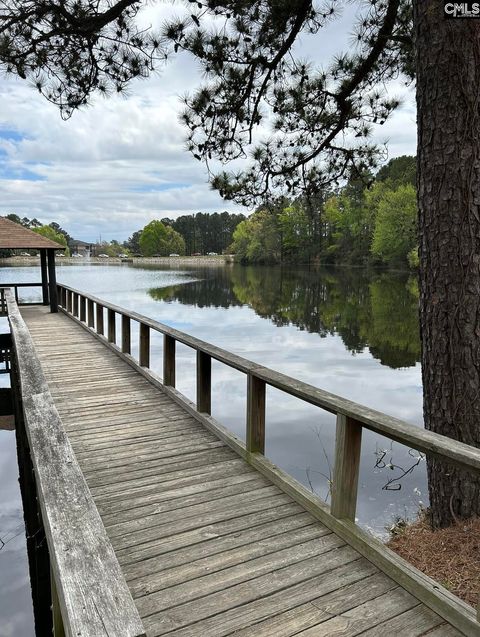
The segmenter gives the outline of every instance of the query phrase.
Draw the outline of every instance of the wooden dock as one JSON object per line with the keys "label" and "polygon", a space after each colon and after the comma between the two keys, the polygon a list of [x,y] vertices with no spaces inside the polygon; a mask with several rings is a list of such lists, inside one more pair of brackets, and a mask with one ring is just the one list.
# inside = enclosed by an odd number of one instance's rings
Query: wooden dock
{"label": "wooden dock", "polygon": [[[132,313],[124,322],[123,347],[115,347],[115,309],[90,297],[83,300],[65,287],[58,291],[65,312],[52,315],[42,306],[23,307],[21,313],[32,339],[55,407],[99,515],[147,635],[171,635],[177,637],[262,637],[379,636],[395,632],[402,636],[449,637],[480,634],[474,611],[368,538],[349,520],[356,495],[355,473],[360,441],[357,429],[351,434],[352,417],[341,415],[337,440],[336,490],[331,511],[261,456],[264,400],[262,385],[249,378],[249,427],[246,447],[210,417],[209,361],[200,343],[196,369],[207,377],[197,384],[199,410],[178,395],[175,385],[174,342],[184,337],[172,330],[166,336],[164,376],[171,387],[162,387],[159,379],[148,371],[148,333],[140,328],[140,366],[130,359],[130,321],[139,318]],[[143,634],[134,617],[131,630],[105,630],[107,635]],[[420,430],[420,448],[431,450],[433,441]],[[480,454],[473,450],[466,463],[480,468]],[[104,338],[104,305],[112,322]],[[222,351],[211,347],[208,353],[221,361]],[[461,455],[460,447],[450,448],[449,457]],[[269,374],[256,365],[254,374]],[[443,451],[441,440],[436,442],[436,452]],[[364,427],[371,415],[364,411]],[[291,393],[302,393],[301,383]],[[408,427],[401,436],[413,435]],[[94,302],[102,309],[94,312]]]}

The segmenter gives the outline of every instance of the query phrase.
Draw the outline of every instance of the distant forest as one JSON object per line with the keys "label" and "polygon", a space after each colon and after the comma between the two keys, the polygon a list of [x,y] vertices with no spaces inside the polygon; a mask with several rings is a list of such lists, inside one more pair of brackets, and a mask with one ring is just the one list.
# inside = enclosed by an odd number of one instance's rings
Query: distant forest
{"label": "distant forest", "polygon": [[231,214],[227,212],[209,214],[199,212],[192,215],[183,215],[176,219],[165,218],[161,219],[161,223],[166,229],[170,228],[182,238],[184,242],[183,249],[174,243],[170,243],[168,248],[161,243],[162,239],[159,238],[155,248],[153,243],[151,249],[142,244],[142,234],[148,229],[153,229],[151,225],[156,224],[159,233],[163,236],[164,232],[158,225],[159,221],[154,221],[132,235],[123,245],[133,254],[143,254],[150,257],[155,253],[160,253],[163,257],[171,252],[182,253],[187,255],[215,253],[220,254],[227,252],[233,241],[233,234],[238,225],[247,219],[244,214]]}
{"label": "distant forest", "polygon": [[343,186],[334,191],[317,193],[309,199],[283,200],[259,208],[236,228],[231,249],[243,263],[277,263],[281,262],[365,265],[373,263],[404,267],[408,265],[413,268],[418,265],[417,242],[417,212],[415,182],[416,178],[415,157],[403,156],[392,160],[378,171],[376,175],[366,173],[351,179]]}
{"label": "distant forest", "polygon": [[[95,244],[95,253],[116,256],[124,253],[141,256],[196,255],[233,253],[240,262],[253,264],[292,263],[321,263],[333,265],[359,265],[380,264],[388,266],[417,268],[418,264],[416,189],[416,159],[411,156],[403,156],[391,160],[375,174],[366,173],[351,179],[344,185],[328,192],[318,193],[308,199],[278,200],[259,207],[249,216],[225,212],[208,214],[199,212],[174,219],[153,220],[122,243],[115,240]],[[8,214],[8,218],[65,245],[66,249],[72,238],[57,222],[45,226],[37,219],[20,218],[17,214]]]}
{"label": "distant forest", "polygon": [[[221,254],[227,251],[233,240],[233,233],[239,223],[246,219],[245,215],[225,212],[208,214],[199,212],[193,215],[184,215],[175,220],[168,218],[152,221],[143,228],[135,232],[124,243],[113,240],[109,242],[104,241],[93,244],[96,254],[105,253],[112,257],[124,253],[146,256],[167,256],[171,253],[186,254],[206,254],[210,252]],[[5,216],[10,220],[23,226],[33,230],[66,246],[70,244],[74,238],[55,221],[45,226],[37,219],[21,218],[15,212]],[[10,256],[13,251],[3,251],[0,256]]]}

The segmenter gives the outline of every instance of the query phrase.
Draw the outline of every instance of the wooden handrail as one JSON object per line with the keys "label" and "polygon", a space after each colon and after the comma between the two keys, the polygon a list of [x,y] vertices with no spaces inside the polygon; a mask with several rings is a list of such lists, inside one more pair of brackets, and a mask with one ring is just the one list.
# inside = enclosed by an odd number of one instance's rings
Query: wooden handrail
{"label": "wooden handrail", "polygon": [[19,283],[13,282],[2,285],[1,289],[14,289],[15,300],[18,305],[37,305],[42,303],[20,303],[18,293],[18,288],[37,287],[42,287],[43,284],[40,282],[31,282]]}
{"label": "wooden handrail", "polygon": [[[59,284],[60,298],[64,300],[67,290],[79,295],[80,303],[92,302],[108,310],[109,324],[115,325],[115,314],[120,315],[130,337],[131,319],[140,324],[139,359],[133,358],[130,353],[115,345],[115,337],[106,339],[98,328],[96,332],[87,323],[85,315],[80,314],[80,323],[156,386],[160,388],[256,468],[309,510],[315,516],[421,600],[468,635],[477,637],[480,623],[480,605],[476,615],[470,607],[437,584],[357,526],[355,520],[362,433],[364,427],[419,451],[434,455],[463,469],[480,473],[480,450],[449,438],[420,428],[398,419],[345,399],[258,364],[135,312],[66,286]],[[267,384],[286,393],[337,415],[335,455],[331,506],[329,507],[287,474],[273,464],[264,456],[266,391]],[[211,417],[211,358],[247,374],[247,419],[246,444]],[[190,347],[197,352],[197,402],[193,404],[175,389],[175,348],[176,340]],[[163,365],[163,381],[148,368],[150,362],[149,335],[151,330],[164,334]]]}
{"label": "wooden handrail", "polygon": [[[107,308],[112,315],[119,314],[137,322],[193,349],[286,393],[334,414],[343,416],[368,429],[421,452],[434,455],[463,469],[480,473],[480,450],[442,435],[424,429],[321,389],[307,383],[261,365],[145,316],[65,285],[59,284],[59,289],[77,293],[84,305],[88,300]],[[259,442],[259,437],[257,433],[254,438]],[[85,323],[85,316],[79,318]]]}
{"label": "wooden handrail", "polygon": [[66,635],[81,635],[85,637],[143,637],[145,633],[137,610],[106,532],[53,401],[29,332],[11,291],[7,289],[3,292],[6,302],[20,387],[23,418],[35,474],[37,493],[47,540],[51,566],[54,625],[63,627]]}

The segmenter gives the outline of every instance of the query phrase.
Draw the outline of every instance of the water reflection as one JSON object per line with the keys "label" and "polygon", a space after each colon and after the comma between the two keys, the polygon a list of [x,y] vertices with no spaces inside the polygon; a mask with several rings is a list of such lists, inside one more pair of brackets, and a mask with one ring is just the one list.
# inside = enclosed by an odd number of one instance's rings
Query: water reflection
{"label": "water reflection", "polygon": [[338,334],[347,350],[353,353],[361,353],[366,349],[384,365],[395,369],[413,366],[420,360],[420,345],[417,314],[418,290],[415,279],[405,273],[383,273],[371,274],[363,270],[286,270],[279,268],[232,267],[216,272],[204,272],[204,278],[190,283],[149,289],[148,293],[154,300],[168,302],[177,301],[183,304],[201,308],[209,307],[224,308],[247,305],[254,309],[257,315],[271,321],[278,327],[292,325],[322,337]]}
{"label": "water reflection", "polygon": [[[167,324],[240,355],[331,392],[418,425],[422,424],[422,395],[415,283],[407,274],[392,274],[353,269],[319,270],[254,267],[184,268],[172,262],[172,268],[134,264],[60,264],[57,274],[58,280]],[[267,392],[267,426],[266,453],[272,461],[324,498],[327,494],[334,446],[335,420],[330,414],[270,388]],[[385,526],[396,516],[414,516],[422,499],[426,503],[426,477],[423,463],[401,480],[401,489],[394,492],[383,489],[389,479],[402,473],[386,466],[393,465],[408,469],[413,461],[408,449],[366,431],[363,436],[358,505],[358,522],[380,534],[385,534]],[[212,415],[242,438],[245,432],[246,380],[243,374],[214,362],[212,368]],[[195,352],[179,344],[177,348],[177,388],[194,401],[196,391]],[[33,268],[0,268],[0,280],[35,281]],[[162,338],[152,333],[151,367],[162,375]],[[132,354],[138,354],[138,329],[132,324]],[[377,466],[378,451],[387,450],[385,466]]]}
{"label": "water reflection", "polygon": [[5,637],[14,637],[18,636],[27,637],[34,634],[31,595],[28,566],[24,522],[18,482],[18,471],[15,438],[15,432],[0,430],[0,575],[0,636]]}

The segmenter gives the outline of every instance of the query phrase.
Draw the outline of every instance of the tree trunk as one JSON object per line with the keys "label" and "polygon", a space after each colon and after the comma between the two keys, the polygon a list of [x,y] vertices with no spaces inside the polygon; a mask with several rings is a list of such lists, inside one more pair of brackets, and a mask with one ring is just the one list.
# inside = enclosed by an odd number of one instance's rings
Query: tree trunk
{"label": "tree trunk", "polygon": [[[480,106],[480,21],[475,19],[444,19],[443,4],[435,0],[414,0],[416,52],[418,131],[418,194],[420,241],[420,322],[422,346],[422,370],[424,393],[424,415],[426,428],[480,448]],[[434,459],[428,459],[428,472],[432,523],[435,528],[446,526],[456,518],[464,518],[480,513],[480,480]]]}

